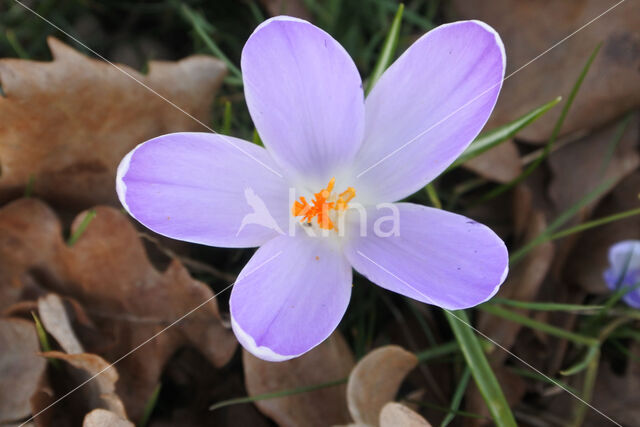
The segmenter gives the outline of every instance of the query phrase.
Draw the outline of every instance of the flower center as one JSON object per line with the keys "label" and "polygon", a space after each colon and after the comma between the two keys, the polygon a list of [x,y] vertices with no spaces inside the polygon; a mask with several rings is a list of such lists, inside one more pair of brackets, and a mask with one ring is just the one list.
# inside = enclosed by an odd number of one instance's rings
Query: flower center
{"label": "flower center", "polygon": [[304,197],[300,197],[298,201],[294,201],[292,208],[292,213],[294,217],[302,217],[300,222],[310,224],[315,217],[319,228],[331,230],[335,228],[332,216],[347,209],[349,201],[355,197],[355,189],[349,186],[345,191],[337,195],[332,193],[335,183],[335,178],[332,178],[326,187],[319,192],[314,194],[314,197],[309,204]]}

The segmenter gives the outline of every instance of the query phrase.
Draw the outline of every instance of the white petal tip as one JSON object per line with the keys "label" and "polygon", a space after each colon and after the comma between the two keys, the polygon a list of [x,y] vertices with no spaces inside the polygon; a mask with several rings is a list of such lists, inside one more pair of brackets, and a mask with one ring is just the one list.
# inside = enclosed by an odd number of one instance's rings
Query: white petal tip
{"label": "white petal tip", "polygon": [[478,25],[493,35],[496,43],[501,52],[502,57],[503,69],[503,79],[506,68],[506,53],[503,41],[497,31],[492,27],[486,23],[482,21],[476,20],[472,20],[470,21]]}
{"label": "white petal tip", "polygon": [[118,197],[121,203],[126,210],[130,212],[129,208],[126,202],[126,195],[127,187],[124,181],[124,177],[129,169],[132,156],[135,151],[139,146],[132,150],[123,158],[118,166],[117,170],[116,181],[116,189]]}
{"label": "white petal tip", "polygon": [[282,355],[275,352],[271,349],[265,346],[258,346],[253,338],[240,327],[231,314],[231,322],[232,328],[240,344],[248,351],[255,356],[263,360],[273,362],[279,362],[288,360],[296,357],[300,355]]}

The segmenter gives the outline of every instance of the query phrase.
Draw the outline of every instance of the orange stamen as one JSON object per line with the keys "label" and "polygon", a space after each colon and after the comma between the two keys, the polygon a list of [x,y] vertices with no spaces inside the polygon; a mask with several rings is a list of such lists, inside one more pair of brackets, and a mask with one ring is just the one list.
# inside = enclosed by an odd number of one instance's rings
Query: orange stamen
{"label": "orange stamen", "polygon": [[305,198],[301,196],[298,201],[294,201],[292,208],[292,214],[296,217],[300,216],[303,223],[311,223],[315,217],[319,227],[328,230],[334,229],[334,225],[331,216],[332,211],[343,211],[347,209],[349,203],[355,196],[355,190],[351,187],[338,195],[336,199],[332,193],[335,183],[335,178],[331,178],[326,188],[315,194],[310,204]]}

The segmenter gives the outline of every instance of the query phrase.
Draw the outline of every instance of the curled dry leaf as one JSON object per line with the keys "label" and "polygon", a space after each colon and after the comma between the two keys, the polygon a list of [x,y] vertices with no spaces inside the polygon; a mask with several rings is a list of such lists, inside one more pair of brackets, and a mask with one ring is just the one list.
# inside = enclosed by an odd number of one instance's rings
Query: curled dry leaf
{"label": "curled dry leaf", "polygon": [[[243,363],[246,385],[249,396],[253,396],[311,386],[345,378],[351,370],[354,364],[353,356],[341,333],[337,330],[332,336],[311,351],[298,358],[278,363],[267,362],[257,358],[243,350]],[[274,420],[281,426],[323,426],[349,423],[349,415],[346,405],[346,389],[343,384],[317,390],[274,399],[260,400],[254,402],[260,411]]]}
{"label": "curled dry leaf", "polygon": [[115,394],[115,386],[119,376],[116,369],[98,355],[86,353],[74,354],[68,354],[56,351],[42,353],[43,357],[65,361],[68,368],[68,378],[72,379],[72,383],[78,385],[83,383],[91,378],[92,379],[77,392],[82,395],[81,403],[86,406],[86,411],[98,408],[106,409],[113,412],[123,418],[126,418],[126,412],[123,404],[119,397]]}
{"label": "curled dry leaf", "polygon": [[[198,307],[194,312],[138,349],[118,364],[121,377],[117,384],[117,392],[122,398],[132,419],[139,417],[147,400],[156,386],[166,362],[178,348],[187,345],[195,346],[216,366],[224,365],[234,353],[237,343],[231,331],[222,324],[214,296],[206,285],[191,278],[185,268],[177,261],[172,262],[164,273],[158,272],[150,263],[134,228],[128,219],[114,208],[96,207],[96,216],[74,247],[68,247],[62,239],[61,225],[53,212],[43,203],[34,199],[23,199],[11,203],[0,210],[0,288],[22,283],[26,276],[38,281],[41,286],[59,294],[75,298],[91,317],[96,327],[103,335],[100,348],[84,348],[91,353],[99,352],[106,360],[114,361],[144,343],[183,316]],[[72,225],[73,231],[83,219],[81,214]],[[20,298],[20,293],[16,289],[11,295]]]}
{"label": "curled dry leaf", "polygon": [[410,409],[404,405],[394,402],[390,402],[384,405],[380,413],[380,421],[379,423],[380,427],[429,427],[432,425],[425,420],[422,416]]}
{"label": "curled dry leaf", "polygon": [[74,332],[63,300],[57,294],[49,294],[38,299],[38,312],[43,325],[47,332],[53,336],[64,351],[69,354],[84,353],[83,347],[76,337]]}
{"label": "curled dry leaf", "polygon": [[347,388],[347,400],[349,411],[353,419],[357,423],[373,426],[378,425],[381,410],[385,404],[394,400],[401,384],[405,377],[418,363],[416,356],[400,347],[392,344],[372,351],[359,361],[349,376]]}
{"label": "curled dry leaf", "polygon": [[8,318],[9,319],[0,319],[0,423],[6,423],[23,419],[31,414],[31,408],[29,400],[38,387],[38,383],[46,368],[46,361],[36,354],[40,349],[38,338],[33,323],[25,320]]}
{"label": "curled dry leaf", "polygon": [[0,202],[21,195],[31,175],[35,180],[35,194],[52,201],[75,205],[84,208],[100,203],[115,203],[117,199],[114,184],[117,165],[124,155],[138,144],[158,135],[179,131],[207,131],[202,125],[166,101],[164,97],[200,121],[207,123],[211,104],[225,74],[223,62],[208,56],[192,56],[177,62],[150,61],[148,74],[144,75],[124,65],[118,65],[119,69],[103,61],[91,59],[54,38],[49,38],[48,42],[54,61],[40,62],[17,59],[0,59],[0,81],[5,97],[0,97]]}
{"label": "curled dry leaf", "polygon": [[102,409],[95,409],[86,415],[83,422],[83,427],[134,427],[135,425],[129,421],[120,417],[120,416],[113,412]]}
{"label": "curled dry leaf", "polygon": [[[545,53],[549,48],[610,8],[614,3],[595,0],[554,1],[550,0],[531,2],[516,0],[499,0],[488,2],[474,2],[462,0],[452,0],[448,14],[449,20],[466,19],[479,19],[494,27],[503,39],[507,56],[507,76],[518,70],[516,74],[506,79],[488,128],[507,123],[560,95],[566,98],[590,55],[599,43],[603,45],[589,72],[564,124],[562,132],[568,133],[585,128],[596,128],[640,104],[640,80],[637,75],[640,64],[640,15],[637,2],[626,1],[590,24],[577,34]],[[524,139],[539,142],[547,140],[560,113],[560,109],[556,107],[518,134]],[[535,62],[527,63],[542,54]],[[546,71],[553,70],[554,78]]]}

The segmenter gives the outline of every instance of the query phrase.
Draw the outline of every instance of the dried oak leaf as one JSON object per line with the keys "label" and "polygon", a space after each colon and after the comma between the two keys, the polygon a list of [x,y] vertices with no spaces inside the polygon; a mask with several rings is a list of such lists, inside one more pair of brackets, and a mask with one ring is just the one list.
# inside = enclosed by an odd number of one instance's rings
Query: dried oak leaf
{"label": "dried oak leaf", "polygon": [[377,426],[381,416],[381,411],[388,402],[394,401],[400,386],[407,375],[418,363],[416,356],[400,347],[393,345],[388,345],[372,351],[357,363],[349,377],[347,388],[347,400],[349,411],[354,421],[358,424],[373,426]]}
{"label": "dried oak leaf", "polygon": [[[489,2],[452,0],[447,14],[449,19],[479,19],[494,27],[503,39],[507,56],[507,77],[518,69],[518,72],[505,80],[498,102],[489,122],[488,129],[507,123],[560,95],[567,96],[590,55],[599,43],[603,44],[563,125],[562,132],[568,133],[585,128],[594,129],[640,104],[640,80],[637,75],[640,64],[640,5],[636,2],[624,2],[591,23],[576,34],[539,57],[545,51],[611,7],[615,3],[598,0],[583,0],[565,1],[545,0],[534,2],[515,0],[497,0]],[[523,139],[538,142],[546,142],[562,109],[554,108],[518,134]]]}
{"label": "dried oak leaf", "polygon": [[129,421],[112,412],[102,409],[95,409],[86,415],[83,422],[83,427],[134,427],[135,425]]}
{"label": "dried oak leaf", "polygon": [[179,131],[205,130],[202,125],[175,107],[173,103],[202,122],[207,123],[212,102],[226,72],[223,62],[211,57],[195,55],[176,62],[150,61],[148,74],[144,75],[124,65],[118,65],[119,69],[105,62],[89,58],[54,38],[49,38],[48,42],[53,58],[50,63],[18,59],[0,59],[0,84],[6,96],[0,98],[0,202],[21,195],[31,175],[35,180],[34,193],[53,202],[62,202],[82,208],[101,203],[117,202],[114,183],[117,165],[124,155],[138,144],[157,135]]}
{"label": "dried oak leaf", "polygon": [[[76,299],[91,317],[96,327],[103,335],[100,348],[90,348],[84,343],[86,351],[99,354],[109,361],[115,361],[160,332],[182,316],[198,307],[193,313],[138,349],[119,363],[120,380],[117,384],[117,392],[122,398],[132,419],[136,419],[141,415],[144,405],[156,386],[166,362],[177,349],[186,345],[196,347],[211,362],[217,366],[224,366],[234,353],[237,343],[231,331],[222,324],[213,293],[206,285],[191,278],[185,268],[177,261],[173,261],[164,273],[158,272],[149,262],[142,244],[131,222],[118,210],[108,207],[96,207],[96,216],[74,247],[68,247],[62,238],[61,226],[55,214],[43,203],[34,199],[23,199],[12,202],[0,210],[0,288],[18,286],[27,277],[34,278],[51,291]],[[71,230],[76,229],[85,215],[81,213],[74,222]],[[12,294],[21,296],[17,290]]]}
{"label": "dried oak leaf", "polygon": [[46,361],[36,354],[41,350],[35,328],[32,322],[20,319],[6,318],[8,319],[0,319],[0,424],[23,419],[31,414],[31,408],[29,400],[38,387],[38,383],[46,368]]}
{"label": "dried oak leaf", "polygon": [[83,413],[99,408],[106,409],[126,419],[126,411],[122,402],[115,392],[116,386],[119,376],[117,370],[101,357],[97,355],[88,353],[68,354],[56,351],[42,353],[43,357],[64,361],[66,370],[66,379],[71,380],[71,385],[79,385],[92,378],[82,388],[78,389],[75,396],[70,395],[69,399],[75,399],[74,410],[83,407]]}
{"label": "dried oak leaf", "polygon": [[[337,331],[324,342],[308,353],[298,358],[278,363],[267,362],[257,358],[243,350],[243,363],[247,393],[252,396],[316,385],[344,378],[348,375],[354,364],[353,356],[341,333]],[[349,414],[346,404],[346,388],[343,384],[314,391],[292,395],[275,399],[261,400],[254,402],[259,410],[274,420],[281,426],[323,426],[349,423]]]}
{"label": "dried oak leaf", "polygon": [[425,420],[422,416],[407,407],[406,406],[396,402],[390,402],[384,405],[380,413],[380,419],[379,421],[380,427],[431,427],[431,424]]}

